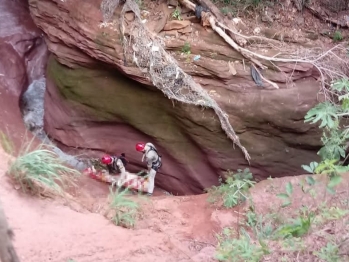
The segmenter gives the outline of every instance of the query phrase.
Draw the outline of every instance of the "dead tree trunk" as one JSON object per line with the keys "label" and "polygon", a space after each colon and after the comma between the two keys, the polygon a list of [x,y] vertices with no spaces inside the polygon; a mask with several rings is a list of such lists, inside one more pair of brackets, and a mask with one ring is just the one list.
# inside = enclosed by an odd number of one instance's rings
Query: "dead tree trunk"
{"label": "dead tree trunk", "polygon": [[247,42],[244,38],[237,35],[232,32],[232,31],[237,32],[237,31],[233,22],[225,17],[224,16],[220,10],[209,0],[196,0],[199,4],[205,7],[214,15],[218,22],[225,25],[232,30],[227,32],[228,34],[237,44],[241,46],[245,46]]}
{"label": "dead tree trunk", "polygon": [[12,242],[12,239],[14,235],[8,224],[1,202],[0,203],[0,258],[1,262],[20,262],[20,261],[17,254]]}

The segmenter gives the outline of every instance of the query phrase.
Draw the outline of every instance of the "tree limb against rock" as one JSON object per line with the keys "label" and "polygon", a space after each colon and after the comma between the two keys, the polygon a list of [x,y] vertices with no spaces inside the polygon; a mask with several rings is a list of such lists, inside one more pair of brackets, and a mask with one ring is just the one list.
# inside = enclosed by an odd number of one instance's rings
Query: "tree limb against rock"
{"label": "tree limb against rock", "polygon": [[[226,42],[243,56],[254,64],[255,64],[262,69],[266,69],[267,67],[263,65],[260,61],[253,57],[254,53],[250,51],[239,46],[230,36],[225,33],[226,28],[228,30],[227,31],[232,33],[232,35],[234,35],[232,29],[218,21],[216,17],[209,11],[208,12],[202,11],[201,14],[201,18],[204,24],[209,24],[213,30],[223,38]],[[195,11],[196,7],[196,5],[188,0],[179,0],[181,4],[194,11]],[[278,85],[268,80],[265,82],[267,82],[273,86],[274,88],[279,89]],[[266,80],[262,75],[261,76],[262,79]],[[259,70],[257,72],[260,74]]]}
{"label": "tree limb against rock", "polygon": [[327,14],[317,7],[313,7],[308,4],[305,4],[305,7],[315,16],[321,20],[327,23],[331,23],[332,24],[338,26],[342,28],[347,28],[349,27],[348,23],[342,22],[338,20],[333,19],[328,17]]}
{"label": "tree limb against rock", "polygon": [[[266,69],[267,67],[261,63],[258,59],[270,62],[297,63],[305,63],[312,64],[319,72],[321,76],[321,80],[322,88],[325,89],[325,78],[320,66],[316,64],[317,59],[312,60],[299,58],[299,59],[272,57],[262,55],[242,47],[234,41],[234,39],[225,32],[230,32],[230,35],[236,35],[246,39],[248,38],[240,34],[233,28],[229,26],[222,22],[222,19],[217,19],[217,18],[210,8],[214,10],[217,9],[215,13],[219,12],[217,8],[215,8],[208,4],[209,0],[197,0],[203,3],[205,3],[206,9],[202,11],[200,16],[204,25],[210,25],[213,30],[218,34],[233,48],[252,63],[262,69]],[[182,5],[195,12],[197,7],[196,5],[189,0],[178,0]],[[275,89],[279,88],[277,84],[270,81],[260,75],[262,79],[272,85]],[[222,15],[218,14],[218,18]]]}
{"label": "tree limb against rock", "polygon": [[240,46],[244,46],[248,43],[247,42],[246,38],[245,38],[240,35],[235,33],[236,32],[238,31],[235,27],[234,23],[223,15],[221,11],[219,10],[215,4],[214,4],[209,0],[197,0],[197,2],[201,5],[205,7],[214,15],[218,22],[224,24],[228,25],[226,26],[232,29],[228,31],[228,35]]}

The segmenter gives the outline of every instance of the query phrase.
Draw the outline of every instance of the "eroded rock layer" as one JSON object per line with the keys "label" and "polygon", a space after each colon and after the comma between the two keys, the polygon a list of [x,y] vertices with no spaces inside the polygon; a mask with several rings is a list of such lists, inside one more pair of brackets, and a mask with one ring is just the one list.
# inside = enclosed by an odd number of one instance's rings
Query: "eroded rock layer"
{"label": "eroded rock layer", "polygon": [[[100,1],[89,0],[81,1],[30,0],[30,9],[35,22],[45,33],[48,47],[53,54],[48,64],[47,75],[48,81],[45,102],[45,131],[54,139],[69,148],[93,149],[100,155],[102,151],[112,153],[125,152],[131,161],[130,166],[131,171],[144,166],[140,161],[141,155],[135,151],[134,146],[138,141],[150,141],[157,145],[163,156],[163,167],[157,176],[157,185],[175,194],[192,194],[201,193],[204,188],[218,183],[218,177],[222,171],[243,168],[248,166],[240,150],[234,148],[221,129],[217,119],[211,110],[206,110],[170,101],[157,90],[130,61],[124,59],[118,25],[115,30],[100,27],[102,16],[99,10]],[[281,72],[266,70],[263,75],[279,84],[280,90],[258,87],[252,80],[249,67],[241,61],[241,56],[211,31],[205,30],[197,23],[190,23],[190,30],[183,30],[180,40],[171,39],[166,42],[167,48],[178,60],[183,69],[207,90],[228,114],[232,125],[252,157],[250,169],[258,177],[297,175],[302,173],[301,166],[316,158],[316,152],[320,145],[318,130],[302,121],[305,113],[316,104],[319,87],[316,70],[310,65],[280,65]],[[191,54],[186,56],[177,51],[183,47],[185,41],[190,42]],[[163,29],[170,30],[165,21],[161,28],[153,30],[164,36]],[[232,74],[228,61],[233,61],[236,73]],[[159,26],[160,20],[157,24],[149,18],[147,24]],[[200,55],[200,59],[194,61],[194,55]]]}

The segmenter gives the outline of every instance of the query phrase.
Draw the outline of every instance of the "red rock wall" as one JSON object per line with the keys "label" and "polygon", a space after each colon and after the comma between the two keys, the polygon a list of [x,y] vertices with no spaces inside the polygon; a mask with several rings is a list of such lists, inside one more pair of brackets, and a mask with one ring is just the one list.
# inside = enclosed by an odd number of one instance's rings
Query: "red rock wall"
{"label": "red rock wall", "polygon": [[[99,8],[100,1],[90,0],[80,1],[30,0],[30,10],[35,22],[46,34],[46,42],[55,59],[51,60],[48,72],[49,82],[45,102],[45,129],[52,138],[69,148],[93,149],[98,152],[105,151],[112,153],[125,152],[131,159],[131,168],[136,169],[144,166],[140,161],[140,155],[133,149],[137,141],[150,141],[156,144],[164,156],[164,166],[157,178],[157,185],[176,194],[201,193],[204,188],[218,183],[218,177],[223,170],[249,167],[240,151],[234,148],[221,129],[219,123],[211,111],[171,102],[155,89],[141,85],[150,83],[132,63],[124,61],[120,37],[118,30],[104,29],[99,27],[102,18]],[[316,104],[319,85],[316,79],[318,75],[311,65],[299,64],[295,65],[283,64],[279,67],[283,72],[267,70],[263,73],[271,80],[279,84],[280,90],[261,89],[253,83],[248,65],[241,61],[241,56],[234,51],[221,39],[211,31],[202,29],[199,24],[191,24],[195,39],[168,40],[166,44],[168,50],[180,50],[186,40],[191,42],[191,52],[193,56],[200,54],[201,58],[197,61],[188,63],[187,59],[173,52],[182,68],[205,88],[228,114],[232,125],[252,157],[250,169],[258,177],[297,175],[302,173],[301,165],[316,159],[316,152],[320,145],[318,129],[303,122],[304,114]],[[235,61],[236,74],[232,76],[226,61]],[[116,72],[121,73],[138,82],[128,82]]]}
{"label": "red rock wall", "polygon": [[[42,34],[36,26],[31,18],[27,4],[23,1],[1,1],[0,4],[0,90],[0,102],[1,106],[0,115],[0,130],[13,142],[17,149],[19,148],[25,139],[24,137],[26,132],[21,115],[19,104],[20,95],[31,81],[38,78],[43,75],[46,66],[47,54],[47,50],[46,45],[42,38]],[[30,137],[30,133],[26,136]]]}

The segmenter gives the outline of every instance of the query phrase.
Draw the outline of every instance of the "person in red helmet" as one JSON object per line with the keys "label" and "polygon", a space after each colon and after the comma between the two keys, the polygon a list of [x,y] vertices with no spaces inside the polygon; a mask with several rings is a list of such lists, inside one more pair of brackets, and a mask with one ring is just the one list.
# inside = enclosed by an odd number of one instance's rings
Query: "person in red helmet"
{"label": "person in red helmet", "polygon": [[148,194],[146,195],[150,196],[153,194],[155,183],[155,177],[157,172],[160,168],[162,166],[162,162],[161,155],[159,155],[157,150],[155,146],[151,143],[145,143],[147,144],[141,143],[137,143],[136,146],[136,150],[143,153],[142,162],[145,160],[147,163],[149,182],[148,190]]}
{"label": "person in red helmet", "polygon": [[117,165],[117,160],[120,159],[123,163],[124,167],[125,165],[125,168],[128,162],[126,158],[125,153],[122,153],[119,157],[115,156],[105,155],[101,158],[101,162],[107,166],[110,175],[111,174],[116,174],[120,173],[120,171]]}

